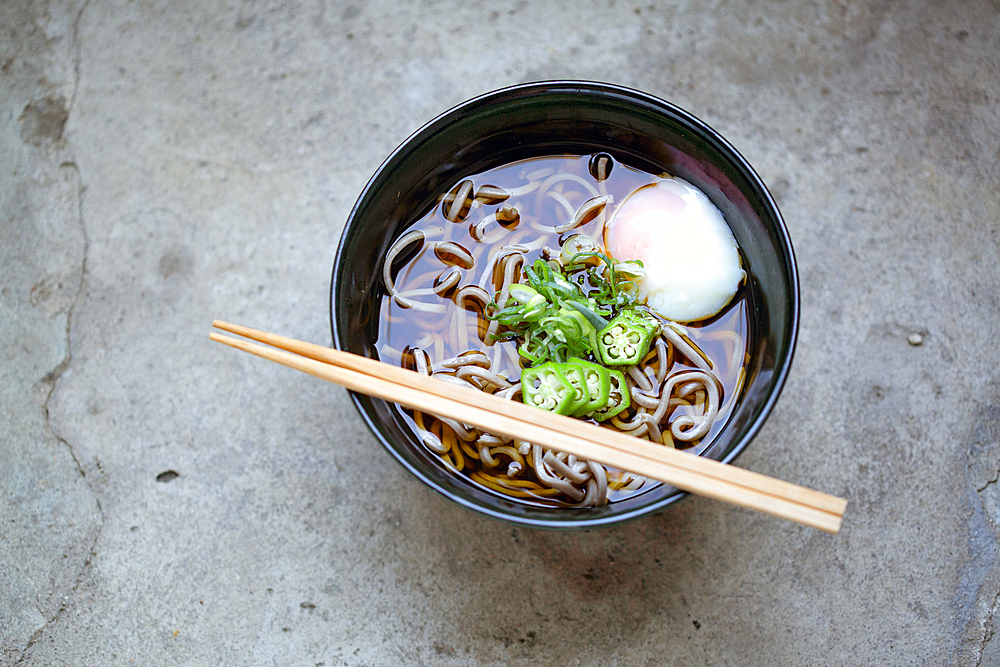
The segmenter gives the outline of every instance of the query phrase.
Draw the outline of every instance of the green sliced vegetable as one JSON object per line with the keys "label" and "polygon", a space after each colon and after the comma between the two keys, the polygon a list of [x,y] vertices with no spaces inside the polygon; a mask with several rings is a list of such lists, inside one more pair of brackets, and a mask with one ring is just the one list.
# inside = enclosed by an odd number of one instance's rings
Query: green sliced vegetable
{"label": "green sliced vegetable", "polygon": [[611,418],[620,413],[631,405],[631,401],[627,383],[623,372],[619,370],[609,370],[610,376],[610,388],[608,400],[605,408],[594,413],[594,417],[599,421],[604,421]]}
{"label": "green sliced vegetable", "polygon": [[581,416],[588,415],[599,409],[603,409],[607,404],[610,391],[610,370],[602,366],[576,357],[569,359],[569,363],[578,366],[582,372],[589,400],[586,404],[582,405],[573,416]]}
{"label": "green sliced vegetable", "polygon": [[517,302],[523,305],[527,305],[538,302],[539,303],[546,301],[545,297],[528,285],[519,283],[516,283],[510,286],[509,291],[510,296],[514,298]]}
{"label": "green sliced vegetable", "polygon": [[[578,252],[565,266],[565,270],[572,273],[586,269],[586,279],[592,288],[587,296],[601,306],[616,309],[631,307],[635,304],[638,294],[638,286],[635,281],[637,270],[642,270],[642,262],[638,260],[629,260],[627,268],[623,271],[618,268],[624,263],[598,251]],[[589,266],[598,260],[599,264],[595,266]]]}
{"label": "green sliced vegetable", "polygon": [[487,317],[497,321],[506,328],[497,338],[524,338],[517,352],[533,366],[548,361],[563,362],[571,356],[585,356],[592,351],[597,329],[595,322],[600,323],[603,318],[596,310],[599,306],[585,296],[579,285],[568,279],[557,264],[555,268],[549,263],[540,259],[523,269],[529,282],[512,285],[509,292],[512,298],[501,308],[488,309]]}
{"label": "green sliced vegetable", "polygon": [[647,329],[654,335],[660,331],[661,325],[659,321],[645,310],[632,308],[623,310],[618,314],[639,326]]}
{"label": "green sliced vegetable", "polygon": [[609,321],[594,309],[583,303],[573,300],[567,300],[567,304],[585,316],[592,326],[596,329],[601,329],[607,326]]}
{"label": "green sliced vegetable", "polygon": [[559,367],[551,363],[548,363],[521,370],[522,401],[526,404],[563,415],[568,414],[576,399],[576,391]]}
{"label": "green sliced vegetable", "polygon": [[575,396],[573,402],[568,408],[566,414],[570,416],[580,416],[585,413],[580,411],[591,402],[591,398],[586,381],[586,378],[582,368],[575,364],[569,363],[555,364],[563,372],[564,376],[573,388]]}
{"label": "green sliced vegetable", "polygon": [[654,319],[640,311],[624,310],[610,322],[608,326],[597,333],[598,350],[603,363],[610,366],[635,365],[648,353],[653,336],[658,331],[659,323]]}
{"label": "green sliced vegetable", "polygon": [[596,256],[601,252],[601,248],[593,238],[583,234],[577,234],[570,237],[563,242],[560,252],[560,261],[564,266],[568,266],[576,264],[597,265],[601,260]]}
{"label": "green sliced vegetable", "polygon": [[486,317],[499,323],[502,329],[494,336],[498,340],[520,340],[518,352],[532,367],[549,361],[564,362],[571,357],[586,358],[592,353],[599,361],[603,359],[598,348],[598,332],[610,326],[609,321],[617,312],[632,309],[635,304],[638,288],[633,276],[641,269],[641,261],[622,263],[596,250],[571,253],[566,242],[562,248],[567,251],[560,261],[539,259],[523,268],[525,283],[512,284],[509,290],[510,297],[501,309],[494,301],[487,309]]}
{"label": "green sliced vegetable", "polygon": [[628,260],[618,263],[616,266],[617,273],[627,280],[636,281],[644,279],[646,274],[642,261],[636,260]]}

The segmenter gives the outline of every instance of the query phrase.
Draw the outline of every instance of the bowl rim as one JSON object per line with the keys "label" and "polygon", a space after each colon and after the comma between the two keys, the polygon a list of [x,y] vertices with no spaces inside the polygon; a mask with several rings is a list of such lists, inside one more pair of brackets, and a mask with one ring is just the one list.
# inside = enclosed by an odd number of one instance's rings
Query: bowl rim
{"label": "bowl rim", "polygon": [[[790,291],[787,300],[790,307],[787,353],[783,362],[776,366],[773,387],[757,416],[720,462],[728,464],[735,460],[758,434],[775,406],[785,385],[796,351],[800,320],[801,298],[797,263],[789,232],[777,204],[761,178],[742,154],[718,132],[689,112],[652,94],[616,84],[586,80],[559,79],[528,82],[496,89],[468,99],[435,116],[407,136],[381,163],[364,186],[346,219],[335,254],[330,287],[330,317],[333,346],[339,350],[342,333],[337,322],[337,278],[344,265],[346,238],[362,203],[388,166],[414,142],[469,109],[516,95],[580,92],[590,94],[618,96],[673,116],[711,142],[733,162],[760,194],[763,206],[772,213],[780,246],[786,258]],[[516,515],[476,503],[453,492],[430,477],[400,454],[392,443],[388,442],[361,403],[361,395],[349,391],[353,405],[371,432],[393,458],[425,485],[452,501],[476,513],[506,522],[529,527],[568,530],[592,528],[621,523],[654,513],[689,496],[690,492],[680,490],[664,498],[618,514],[591,518],[543,519]]]}

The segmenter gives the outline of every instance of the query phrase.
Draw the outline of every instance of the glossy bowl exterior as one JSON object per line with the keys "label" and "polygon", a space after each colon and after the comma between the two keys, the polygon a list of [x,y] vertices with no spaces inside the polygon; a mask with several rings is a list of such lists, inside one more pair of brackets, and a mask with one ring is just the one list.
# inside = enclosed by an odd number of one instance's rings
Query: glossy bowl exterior
{"label": "glossy bowl exterior", "polygon": [[[331,290],[331,321],[335,347],[375,358],[383,258],[393,241],[435,204],[437,198],[466,176],[518,160],[545,155],[609,153],[618,161],[654,173],[667,171],[699,187],[724,214],[740,247],[746,265],[751,358],[742,397],[724,429],[703,454],[720,461],[731,462],[755,437],[777,400],[791,364],[797,335],[799,311],[798,278],[791,241],[774,201],[753,169],[722,137],[698,119],[671,104],[644,93],[608,84],[566,81],[523,84],[471,99],[429,122],[398,147],[372,176],[347,221],[335,259]],[[687,494],[667,485],[600,508],[572,509],[537,508],[503,498],[449,471],[411,435],[396,406],[366,396],[351,394],[362,417],[390,453],[422,482],[459,504],[485,515],[523,525],[551,528],[587,528],[627,520],[662,509]]]}

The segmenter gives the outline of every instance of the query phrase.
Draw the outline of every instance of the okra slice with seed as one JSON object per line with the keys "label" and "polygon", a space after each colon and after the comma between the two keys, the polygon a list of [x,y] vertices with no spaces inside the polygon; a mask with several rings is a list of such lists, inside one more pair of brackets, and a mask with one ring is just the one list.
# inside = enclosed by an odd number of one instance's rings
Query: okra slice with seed
{"label": "okra slice with seed", "polygon": [[618,370],[609,370],[610,376],[610,390],[606,408],[595,412],[594,417],[599,421],[604,421],[613,417],[629,407],[631,403],[628,386],[623,372]]}
{"label": "okra slice with seed", "polygon": [[574,389],[574,399],[572,403],[568,408],[566,414],[572,416],[578,416],[579,409],[589,403],[590,399],[586,386],[584,373],[581,368],[576,365],[567,362],[556,364],[563,373],[566,379]]}
{"label": "okra slice with seed", "polygon": [[597,337],[598,348],[602,362],[610,366],[616,366],[635,365],[648,353],[652,339],[656,330],[647,316],[634,314],[634,311],[627,310],[616,316],[607,327],[598,332]]}
{"label": "okra slice with seed", "polygon": [[610,390],[610,370],[602,366],[579,358],[574,357],[567,360],[572,364],[577,365],[582,371],[589,399],[587,403],[579,408],[575,416],[582,416],[591,414],[596,410],[604,408],[607,403]]}
{"label": "okra slice with seed", "polygon": [[568,414],[576,398],[576,391],[566,378],[562,370],[552,361],[538,366],[522,369],[521,374],[522,401],[526,404],[563,415]]}

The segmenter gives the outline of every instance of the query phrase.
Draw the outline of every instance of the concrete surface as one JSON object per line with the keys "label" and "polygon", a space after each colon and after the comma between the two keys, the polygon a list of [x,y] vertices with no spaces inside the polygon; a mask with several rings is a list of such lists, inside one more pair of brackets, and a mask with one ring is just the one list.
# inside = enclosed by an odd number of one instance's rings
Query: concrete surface
{"label": "concrete surface", "polygon": [[[448,3],[16,1],[0,3],[0,402],[0,662],[6,665],[998,665],[1000,362],[1000,8],[995,1],[915,2]],[[803,290],[802,334],[792,375],[776,411],[739,465],[849,498],[845,529],[836,537],[699,498],[625,526],[574,535],[517,529],[470,515],[420,486],[387,457],[361,424],[343,390],[209,343],[213,316],[326,343],[328,274],[343,221],[368,177],[393,147],[432,116],[475,94],[522,81],[562,77],[604,80],[650,91],[693,112],[728,137],[757,168],[780,202],[798,252]]]}

